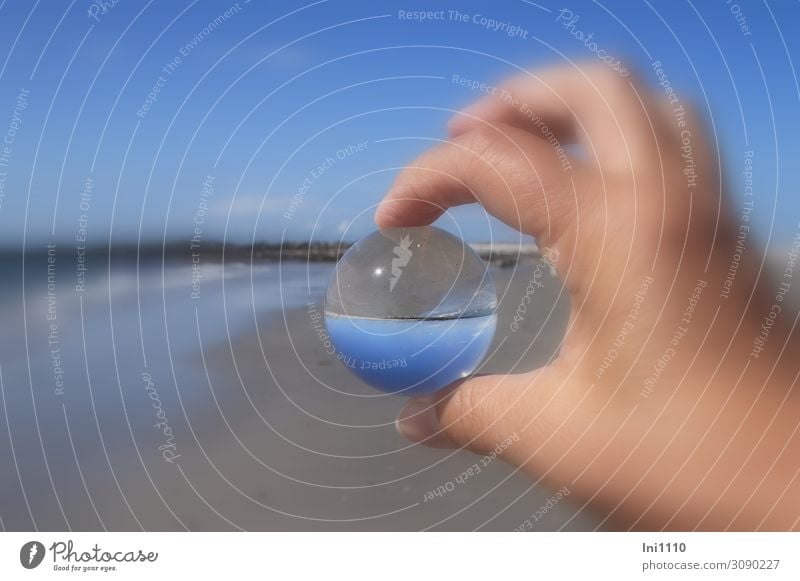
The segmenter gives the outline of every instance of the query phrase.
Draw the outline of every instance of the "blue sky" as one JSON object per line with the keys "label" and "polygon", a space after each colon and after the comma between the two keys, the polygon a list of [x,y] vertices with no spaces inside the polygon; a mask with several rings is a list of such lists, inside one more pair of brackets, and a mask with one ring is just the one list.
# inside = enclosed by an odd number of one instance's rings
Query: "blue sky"
{"label": "blue sky", "polygon": [[[578,28],[593,34],[599,46],[630,61],[653,82],[652,60],[661,60],[673,86],[707,113],[725,158],[732,194],[741,195],[745,151],[754,150],[755,220],[760,238],[782,244],[796,233],[800,217],[797,131],[800,101],[793,63],[800,51],[789,24],[800,21],[798,2],[595,2],[380,2],[137,2],[122,0],[102,10],[93,2],[5,0],[0,6],[0,134],[15,126],[0,198],[0,244],[15,245],[74,240],[83,214],[89,243],[189,238],[199,216],[204,239],[256,240],[356,238],[372,229],[372,211],[399,168],[444,134],[450,113],[481,95],[451,81],[453,75],[494,83],[518,68],[594,56],[555,20],[562,7],[581,17]],[[456,210],[448,224],[473,240],[515,237],[473,207]],[[399,19],[400,10],[458,10],[468,18],[421,22]],[[481,15],[526,32],[512,36],[481,26]],[[91,196],[80,197],[91,177]],[[302,202],[291,201],[302,187]]]}

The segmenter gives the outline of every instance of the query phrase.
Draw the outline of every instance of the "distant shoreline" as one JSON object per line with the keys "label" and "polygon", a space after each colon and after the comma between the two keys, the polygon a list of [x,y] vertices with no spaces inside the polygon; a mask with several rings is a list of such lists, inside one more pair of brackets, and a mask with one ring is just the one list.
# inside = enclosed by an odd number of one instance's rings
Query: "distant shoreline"
{"label": "distant shoreline", "polygon": [[[286,242],[282,244],[261,242],[250,245],[217,241],[209,241],[196,245],[183,241],[169,241],[164,244],[147,243],[140,245],[125,243],[108,246],[88,245],[81,251],[86,260],[108,258],[109,249],[114,260],[188,260],[194,262],[207,260],[217,262],[224,260],[233,262],[266,261],[317,262],[336,262],[352,246],[352,242]],[[493,243],[475,243],[470,245],[484,260],[496,266],[512,266],[522,259],[541,257],[536,244]],[[45,243],[27,245],[24,254],[32,258],[54,251]],[[23,254],[22,248],[0,248],[0,259],[5,261],[18,260]],[[76,255],[77,251],[74,243],[57,242],[52,244],[56,254]]]}

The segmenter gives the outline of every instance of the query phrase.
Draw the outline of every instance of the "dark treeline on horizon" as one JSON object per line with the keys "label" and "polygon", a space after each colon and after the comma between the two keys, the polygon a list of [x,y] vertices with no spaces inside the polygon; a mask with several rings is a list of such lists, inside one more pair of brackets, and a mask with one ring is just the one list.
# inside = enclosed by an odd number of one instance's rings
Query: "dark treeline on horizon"
{"label": "dark treeline on horizon", "polygon": [[[250,244],[223,242],[218,240],[204,241],[197,244],[184,240],[174,240],[165,242],[145,242],[138,245],[134,242],[120,242],[109,245],[99,244],[88,244],[80,248],[81,255],[94,260],[108,260],[110,251],[112,260],[164,260],[179,261],[187,259],[192,260],[231,261],[244,262],[252,260],[261,261],[274,261],[281,260],[315,262],[335,262],[352,246],[353,242],[311,242],[307,241],[261,242]],[[41,242],[27,245],[24,250],[24,256],[34,259],[51,251],[66,257],[79,255],[79,247],[73,242]],[[478,251],[482,258],[496,265],[507,266],[515,264],[518,257],[516,253],[507,250],[499,251],[495,249]],[[0,261],[18,261],[23,253],[23,247],[0,247]]]}

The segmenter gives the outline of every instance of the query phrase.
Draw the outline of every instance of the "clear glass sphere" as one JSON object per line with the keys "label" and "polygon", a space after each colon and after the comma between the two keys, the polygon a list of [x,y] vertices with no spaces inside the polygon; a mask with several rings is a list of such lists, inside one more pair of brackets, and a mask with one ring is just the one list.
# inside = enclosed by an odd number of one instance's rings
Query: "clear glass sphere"
{"label": "clear glass sphere", "polygon": [[362,239],[351,247],[339,261],[328,286],[325,303],[325,320],[327,329],[339,359],[364,382],[382,391],[411,395],[432,393],[475,371],[488,350],[495,332],[497,300],[495,287],[486,265],[476,253],[460,239],[436,227],[428,226],[415,228],[395,228],[379,230]]}

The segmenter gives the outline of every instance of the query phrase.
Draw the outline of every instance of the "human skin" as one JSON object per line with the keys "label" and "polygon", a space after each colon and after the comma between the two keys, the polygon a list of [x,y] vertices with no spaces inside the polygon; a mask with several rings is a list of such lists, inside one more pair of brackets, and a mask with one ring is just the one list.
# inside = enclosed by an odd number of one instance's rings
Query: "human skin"
{"label": "human skin", "polygon": [[[375,214],[379,227],[417,226],[431,223],[451,206],[476,202],[505,223],[535,237],[569,292],[572,313],[557,359],[530,373],[476,376],[463,381],[432,398],[411,399],[398,417],[398,428],[407,438],[430,446],[487,452],[512,434],[520,437],[501,457],[552,488],[568,487],[571,500],[601,516],[605,525],[620,529],[667,530],[795,530],[800,528],[800,402],[796,387],[800,366],[795,315],[777,298],[778,282],[765,271],[762,255],[746,249],[731,278],[741,211],[728,208],[717,155],[703,126],[689,110],[683,118],[660,95],[632,77],[622,77],[602,65],[578,65],[524,73],[503,85],[505,98],[490,95],[455,116],[449,124],[450,139],[430,148],[401,172]],[[780,306],[759,354],[752,348],[773,305]],[[565,164],[557,145],[578,144],[582,155],[570,150]],[[542,121],[553,132],[558,144],[542,135]],[[598,373],[613,347],[616,358]],[[694,179],[683,172],[693,162]]]}

